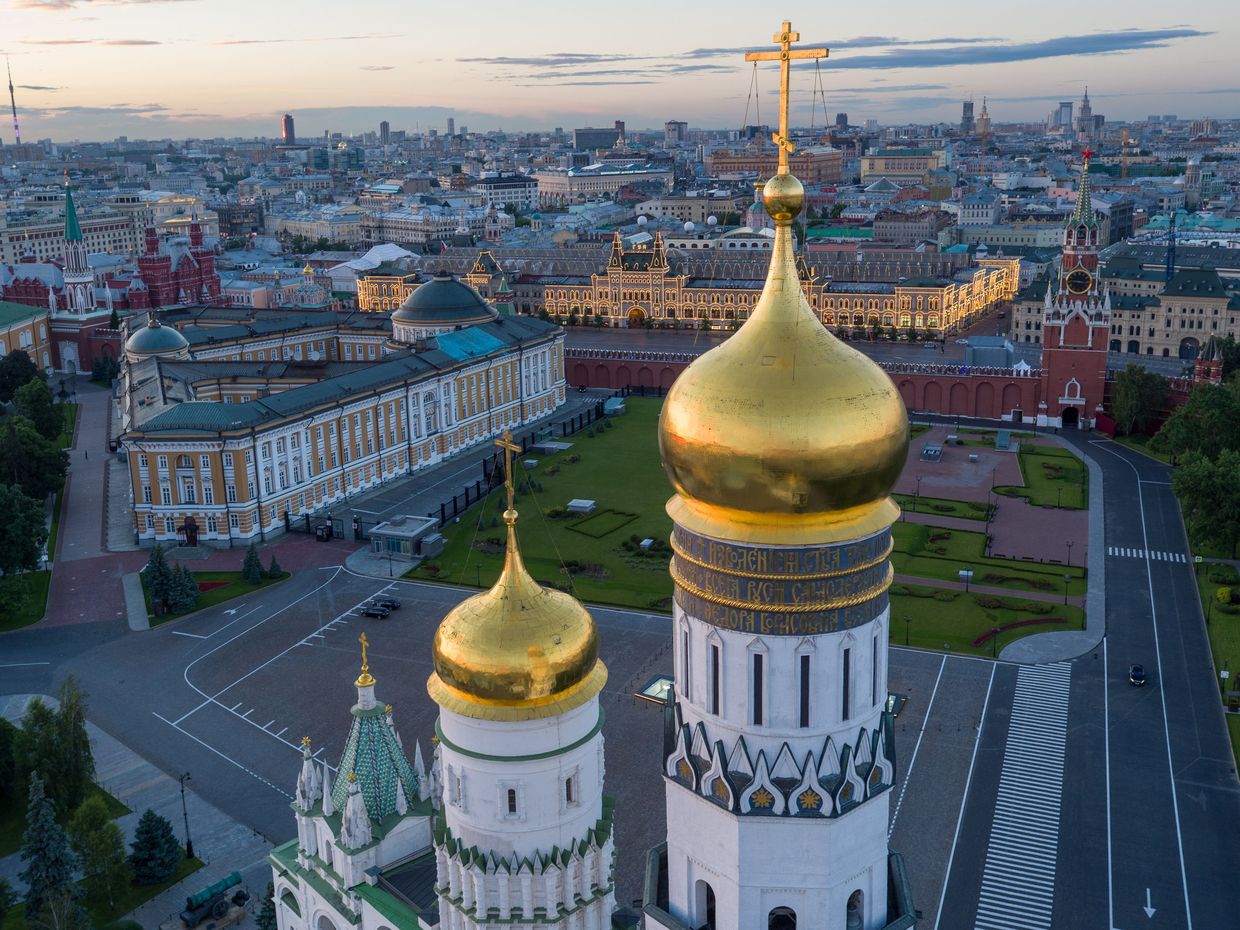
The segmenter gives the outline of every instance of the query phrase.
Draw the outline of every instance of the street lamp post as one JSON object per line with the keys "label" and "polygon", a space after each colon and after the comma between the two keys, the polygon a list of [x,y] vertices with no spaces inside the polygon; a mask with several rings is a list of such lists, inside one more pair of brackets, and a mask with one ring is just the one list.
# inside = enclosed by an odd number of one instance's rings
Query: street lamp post
{"label": "street lamp post", "polygon": [[1064,604],[1067,605],[1068,601],[1068,588],[1071,578],[1070,574],[1065,573],[1063,576],[1064,582]]}
{"label": "street lamp post", "polygon": [[191,775],[187,772],[179,776],[180,789],[183,813],[183,817],[185,830],[185,849],[187,858],[193,858],[194,854],[188,819],[187,807],[185,793],[185,782],[191,779]]}
{"label": "street lamp post", "polygon": [[1059,487],[1057,494],[1057,508],[1060,508],[1062,504],[1062,499],[1063,487]]}
{"label": "street lamp post", "polygon": [[910,615],[906,615],[902,618],[905,624],[905,647],[909,646],[909,629],[912,617]]}
{"label": "street lamp post", "polygon": [[991,631],[992,635],[991,639],[992,645],[992,658],[997,658],[997,645],[1001,631],[999,627],[993,627]]}
{"label": "street lamp post", "polygon": [[916,484],[914,498],[914,505],[913,510],[917,513],[918,502],[920,489],[920,485],[922,478],[919,474],[916,478]]}
{"label": "street lamp post", "polygon": [[1075,541],[1070,540],[1066,542],[1067,552],[1067,565],[1071,567],[1071,552]]}

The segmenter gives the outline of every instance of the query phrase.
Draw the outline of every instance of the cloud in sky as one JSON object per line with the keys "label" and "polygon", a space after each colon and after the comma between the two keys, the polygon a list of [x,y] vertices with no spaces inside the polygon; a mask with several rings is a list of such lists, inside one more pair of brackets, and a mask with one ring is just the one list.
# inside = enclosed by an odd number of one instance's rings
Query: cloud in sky
{"label": "cloud in sky", "polygon": [[169,2],[188,2],[188,0],[15,0],[14,7],[21,9],[30,9],[58,11],[87,7],[96,7],[108,5],[132,5]]}
{"label": "cloud in sky", "polygon": [[282,44],[308,42],[373,40],[402,38],[405,34],[368,34],[364,35],[324,36],[319,37],[244,39],[223,40],[210,43],[217,46],[258,45],[271,44]]}
{"label": "cloud in sky", "polygon": [[17,85],[18,89],[33,91],[55,92],[63,88],[55,86],[33,85]]}
{"label": "cloud in sky", "polygon": [[132,46],[151,46],[165,44],[159,40],[143,39],[49,39],[45,40],[21,40],[22,44],[33,45],[47,45],[51,46],[66,45]]}
{"label": "cloud in sky", "polygon": [[364,65],[359,68],[364,71],[379,72],[394,70],[395,66],[385,65]]}

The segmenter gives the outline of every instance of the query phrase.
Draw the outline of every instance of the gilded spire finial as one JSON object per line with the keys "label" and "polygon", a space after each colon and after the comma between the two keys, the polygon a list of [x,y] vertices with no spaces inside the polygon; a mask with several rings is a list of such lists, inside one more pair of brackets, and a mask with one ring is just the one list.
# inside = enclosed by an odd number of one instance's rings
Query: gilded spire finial
{"label": "gilded spire finial", "polygon": [[347,778],[348,782],[353,783],[357,781],[356,771],[349,771]]}
{"label": "gilded spire finial", "polygon": [[362,666],[361,673],[354,684],[359,687],[366,687],[371,686],[375,683],[375,679],[370,675],[369,670],[367,653],[368,645],[368,640],[365,632],[362,632],[358,638],[362,648]]}
{"label": "gilded spire finial", "polygon": [[301,742],[302,745],[308,747],[311,743],[311,738],[307,735],[302,737]]}
{"label": "gilded spire finial", "polygon": [[791,21],[783,21],[780,32],[774,35],[772,41],[780,46],[778,51],[762,52],[750,52],[745,55],[745,61],[779,60],[780,64],[780,107],[779,130],[771,136],[778,149],[778,174],[789,174],[788,156],[796,148],[790,137],[789,120],[790,72],[791,61],[795,59],[816,59],[828,57],[828,48],[791,49],[792,43],[800,41],[800,34],[792,29]]}
{"label": "gilded spire finial", "polygon": [[505,485],[507,497],[507,509],[504,515],[505,522],[511,526],[515,522],[516,512],[514,507],[515,489],[513,474],[513,453],[521,453],[521,446],[513,441],[512,432],[506,428],[501,438],[494,441],[495,446],[503,449],[505,454]]}

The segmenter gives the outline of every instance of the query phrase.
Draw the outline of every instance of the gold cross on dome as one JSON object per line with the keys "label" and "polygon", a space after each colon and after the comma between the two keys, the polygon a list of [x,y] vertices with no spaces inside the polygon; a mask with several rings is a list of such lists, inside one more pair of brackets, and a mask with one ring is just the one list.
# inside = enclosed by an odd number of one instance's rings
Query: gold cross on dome
{"label": "gold cross on dome", "polygon": [[359,641],[362,648],[362,664],[361,673],[355,684],[360,687],[373,685],[375,680],[369,673],[367,652],[368,646],[368,639],[364,631],[359,636]]}
{"label": "gold cross on dome", "polygon": [[494,441],[496,446],[505,450],[505,484],[507,496],[507,510],[514,510],[515,487],[513,482],[512,461],[513,453],[521,453],[521,446],[513,441],[512,432],[506,428],[501,438]]}
{"label": "gold cross on dome", "polygon": [[771,135],[778,149],[778,174],[789,174],[788,156],[796,148],[789,135],[790,64],[793,59],[817,59],[829,57],[828,48],[812,48],[792,50],[790,44],[800,41],[800,33],[792,30],[791,21],[783,21],[781,31],[773,36],[773,41],[780,46],[778,51],[745,53],[745,61],[779,60],[780,64],[780,119],[778,132]]}

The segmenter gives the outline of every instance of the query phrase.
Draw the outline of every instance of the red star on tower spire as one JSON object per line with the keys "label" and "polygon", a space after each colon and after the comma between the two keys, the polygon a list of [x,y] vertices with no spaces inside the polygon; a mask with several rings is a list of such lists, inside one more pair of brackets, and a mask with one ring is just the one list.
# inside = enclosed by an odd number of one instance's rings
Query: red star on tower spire
{"label": "red star on tower spire", "polygon": [[1083,158],[1087,163],[1091,159],[1094,153],[1091,149],[1087,148],[1082,152]]}

